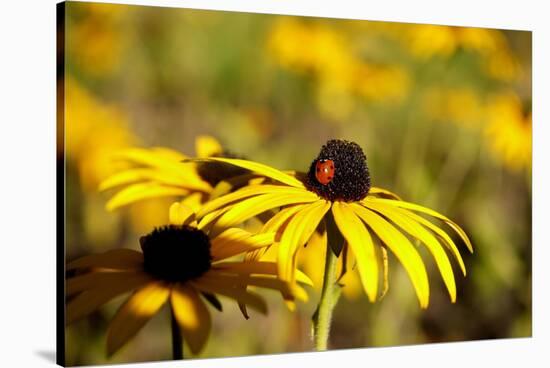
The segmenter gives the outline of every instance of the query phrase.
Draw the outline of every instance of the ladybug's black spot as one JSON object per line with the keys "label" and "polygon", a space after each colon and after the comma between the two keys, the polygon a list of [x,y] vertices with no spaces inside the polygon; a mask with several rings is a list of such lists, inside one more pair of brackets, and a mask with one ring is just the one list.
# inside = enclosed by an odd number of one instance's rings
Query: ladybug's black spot
{"label": "ladybug's black spot", "polygon": [[211,265],[210,242],[208,236],[202,231],[190,226],[182,225],[170,225],[164,227],[156,228],[149,234],[140,238],[140,242],[144,257],[144,268],[146,272],[159,279],[171,282],[184,282],[199,277],[210,269]]}
{"label": "ladybug's black spot", "polygon": [[[359,145],[353,142],[342,140],[329,140],[322,148],[317,158],[312,163],[308,172],[305,184],[309,190],[330,201],[345,201],[347,202],[358,201],[366,197],[370,189],[370,174],[367,165],[366,157]],[[326,184],[320,184],[316,177],[316,171],[318,171],[317,163],[325,160],[333,160],[335,169],[333,177],[329,177],[330,182]]]}
{"label": "ladybug's black spot", "polygon": [[[236,166],[223,163],[219,162],[203,162],[198,164],[197,171],[200,177],[214,187],[221,181],[227,179],[245,174],[249,172],[245,169]],[[219,154],[214,155],[211,157],[238,158],[243,158],[227,150]]]}

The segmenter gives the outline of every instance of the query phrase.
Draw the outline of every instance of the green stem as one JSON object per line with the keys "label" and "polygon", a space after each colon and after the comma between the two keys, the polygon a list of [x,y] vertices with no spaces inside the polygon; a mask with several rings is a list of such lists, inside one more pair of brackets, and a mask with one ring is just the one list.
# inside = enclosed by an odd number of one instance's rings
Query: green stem
{"label": "green stem", "polygon": [[175,317],[173,307],[170,308],[171,314],[170,312],[171,318],[171,324],[172,346],[172,350],[173,360],[181,360],[184,358],[183,353],[183,339],[180,327]]}
{"label": "green stem", "polygon": [[340,288],[336,282],[336,272],[337,258],[330,246],[327,245],[323,284],[320,301],[316,311],[313,317],[313,328],[315,349],[319,351],[327,350],[328,341],[333,311],[340,295]]}

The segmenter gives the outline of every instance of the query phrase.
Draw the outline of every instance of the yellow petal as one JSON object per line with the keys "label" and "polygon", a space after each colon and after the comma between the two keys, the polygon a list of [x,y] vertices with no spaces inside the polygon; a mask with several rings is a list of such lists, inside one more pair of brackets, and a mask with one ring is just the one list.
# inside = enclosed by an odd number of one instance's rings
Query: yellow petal
{"label": "yellow petal", "polygon": [[170,294],[170,288],[159,282],[152,282],[147,285],[136,292],[120,307],[110,324],[107,335],[107,352],[110,357],[113,354],[137,333],[145,324],[151,318],[156,314],[167,300]]}
{"label": "yellow petal", "polygon": [[278,274],[281,279],[294,283],[295,272],[297,259],[297,251],[299,247],[304,245],[311,236],[330,207],[330,203],[324,200],[320,200],[303,209],[294,216],[282,234],[278,252]]}
{"label": "yellow petal", "polygon": [[423,217],[412,212],[408,210],[394,207],[394,211],[397,211],[408,217],[432,231],[438,236],[442,239],[443,243],[447,246],[458,262],[464,276],[466,276],[466,270],[464,262],[457,247],[449,235],[443,230]]}
{"label": "yellow petal", "polygon": [[318,200],[317,196],[309,192],[305,192],[300,194],[266,194],[257,196],[238,203],[220,217],[215,225],[218,228],[225,228],[237,225],[265,211],[275,208],[287,205],[299,203],[309,203]]}
{"label": "yellow petal", "polygon": [[127,186],[116,194],[107,202],[106,206],[107,210],[112,211],[118,208],[144,199],[168,196],[178,196],[187,194],[189,190],[181,188],[164,186],[154,183],[139,183]]}
{"label": "yellow petal", "polygon": [[86,290],[98,288],[104,288],[117,283],[126,281],[125,279],[137,277],[143,277],[143,271],[130,270],[128,271],[115,271],[93,272],[69,278],[66,283],[66,294],[70,296]]}
{"label": "yellow petal", "polygon": [[182,186],[185,187],[185,181],[180,177],[172,175],[169,173],[154,169],[148,168],[133,168],[116,173],[110,176],[99,184],[99,191],[104,191],[118,186],[131,184],[142,181],[153,181],[164,184],[178,187]]}
{"label": "yellow petal", "polygon": [[434,258],[447,288],[452,302],[456,302],[456,286],[453,271],[446,252],[435,236],[421,225],[397,211],[391,210],[395,207],[374,203],[366,202],[367,207],[382,214],[412,236],[424,243]]}
{"label": "yellow petal", "polygon": [[[218,263],[213,266],[213,269],[217,269],[237,274],[248,275],[254,274],[258,274],[277,275],[277,262],[270,262],[250,261],[248,262],[226,262]],[[313,283],[309,277],[301,271],[297,270],[296,279],[297,281],[305,284],[313,287]]]}
{"label": "yellow petal", "polygon": [[402,201],[384,199],[372,198],[368,199],[374,201],[388,204],[424,213],[428,215],[439,219],[443,221],[453,229],[461,238],[467,246],[469,250],[473,253],[473,247],[468,237],[462,228],[448,218],[441,214],[435,211],[430,209],[413,203]]}
{"label": "yellow petal", "polygon": [[209,312],[197,293],[193,288],[185,285],[178,285],[172,288],[170,301],[174,316],[180,327],[185,341],[189,346],[193,354],[198,354],[203,348],[208,338],[211,328],[211,317]]}
{"label": "yellow petal", "polygon": [[332,211],[336,225],[346,240],[356,259],[360,278],[364,289],[370,301],[375,303],[378,293],[379,271],[375,248],[370,233],[348,204],[339,201],[333,203]]}
{"label": "yellow petal", "polygon": [[195,160],[196,161],[214,161],[221,162],[229,164],[243,168],[264,176],[285,184],[298,188],[305,188],[303,183],[294,177],[283,172],[279,170],[263,164],[258,163],[251,161],[239,159],[219,158],[207,158],[209,159]]}
{"label": "yellow petal", "polygon": [[299,204],[297,205],[290,206],[283,209],[273,216],[271,219],[266,222],[260,232],[278,232],[282,226],[287,224],[291,217],[304,208],[310,204]]}
{"label": "yellow petal", "polygon": [[200,192],[196,192],[187,196],[181,200],[181,203],[189,207],[193,210],[194,214],[198,212],[202,206],[204,194]]}
{"label": "yellow petal", "polygon": [[74,322],[86,316],[101,306],[119,295],[136,289],[151,281],[150,277],[144,274],[137,274],[132,276],[119,279],[117,282],[112,282],[105,286],[87,290],[78,295],[67,304],[66,315],[66,323],[69,324]]}
{"label": "yellow petal", "polygon": [[382,259],[383,279],[383,289],[379,299],[382,299],[386,294],[389,289],[389,268],[388,257],[386,249],[384,247],[380,247]]}
{"label": "yellow petal", "polygon": [[202,280],[211,282],[228,287],[241,288],[246,289],[247,286],[254,286],[279,291],[285,299],[290,300],[294,299],[296,292],[301,292],[295,286],[291,286],[290,284],[275,277],[259,275],[253,275],[245,276],[241,275],[237,276],[231,276],[219,270],[215,270],[213,269],[205,275],[201,277]]}
{"label": "yellow petal", "polygon": [[191,208],[180,202],[176,202],[171,205],[169,212],[169,220],[171,224],[178,225],[188,225],[195,220],[195,213]]}
{"label": "yellow petal", "polygon": [[211,253],[213,261],[217,261],[223,259],[251,250],[264,247],[272,244],[274,240],[274,233],[269,233],[253,235],[249,232],[238,228],[231,228],[226,230],[211,241]]}
{"label": "yellow petal", "polygon": [[269,250],[271,246],[268,246],[261,248],[250,251],[249,251],[245,254],[244,261],[249,262],[257,261],[261,259],[267,252]]}
{"label": "yellow petal", "polygon": [[89,268],[93,267],[106,268],[125,270],[140,269],[143,263],[143,254],[137,251],[129,249],[116,249],[100,254],[96,254],[82,257],[73,261],[68,263],[65,270],[71,270],[81,268]]}
{"label": "yellow petal", "polygon": [[286,186],[276,185],[251,185],[242,188],[234,192],[214,199],[205,204],[197,214],[197,217],[200,218],[213,211],[248,197],[269,193],[282,193],[292,194],[294,193],[299,194],[304,193],[304,190]]}
{"label": "yellow petal", "polygon": [[222,154],[223,150],[221,145],[214,137],[206,135],[198,135],[195,140],[195,151],[198,157],[203,158],[212,157],[210,156],[218,155]]}
{"label": "yellow petal", "polygon": [[215,186],[210,194],[209,200],[213,200],[222,196],[228,194],[232,191],[234,186],[227,180],[223,180],[219,182],[215,185]]}
{"label": "yellow petal", "polygon": [[[227,212],[230,208],[230,206],[215,210],[209,213],[202,217],[197,226],[199,228],[197,229],[205,230],[222,215]],[[213,231],[209,231],[210,235],[212,236],[216,235]]]}
{"label": "yellow petal", "polygon": [[429,284],[426,269],[422,259],[415,248],[407,238],[392,225],[379,215],[358,204],[351,204],[355,213],[371,228],[384,243],[396,256],[402,264],[407,272],[411,280],[422,308],[427,308],[429,301]]}
{"label": "yellow petal", "polygon": [[244,287],[236,287],[234,284],[220,283],[219,280],[214,281],[201,277],[190,282],[191,284],[200,290],[210,293],[217,294],[231,298],[252,308],[264,314],[267,314],[267,305],[263,299],[258,295],[245,289]]}
{"label": "yellow petal", "polygon": [[133,163],[154,169],[170,176],[174,176],[180,178],[179,183],[184,183],[186,187],[193,188],[207,192],[212,189],[209,183],[203,180],[197,173],[195,164],[182,162],[186,157],[175,151],[164,148],[143,149],[141,148],[130,148],[117,152],[114,156],[115,159],[133,162]]}

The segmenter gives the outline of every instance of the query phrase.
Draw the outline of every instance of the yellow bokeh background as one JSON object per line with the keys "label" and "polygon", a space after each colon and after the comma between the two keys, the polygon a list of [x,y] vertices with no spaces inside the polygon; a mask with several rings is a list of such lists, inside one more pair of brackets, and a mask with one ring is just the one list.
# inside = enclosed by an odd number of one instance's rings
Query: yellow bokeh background
{"label": "yellow bokeh background", "polygon": [[[172,198],[144,201],[115,212],[104,210],[110,194],[97,191],[100,182],[122,166],[111,155],[123,148],[164,146],[194,156],[196,136],[211,135],[234,154],[283,169],[306,170],[327,138],[341,138],[356,141],[366,152],[373,183],[397,193],[404,199],[434,208],[458,222],[470,236],[475,248],[474,255],[464,254],[468,277],[457,276],[458,302],[450,304],[441,280],[429,259],[431,298],[429,309],[420,310],[409,281],[396,260],[390,257],[389,290],[381,302],[371,305],[359,290],[357,277],[352,271],[341,280],[344,295],[335,310],[330,348],[353,348],[531,336],[531,157],[532,147],[531,84],[531,32],[459,27],[344,20],[87,3],[66,3],[64,88],[67,213],[66,259],[119,247],[139,248],[138,237],[166,221]],[[225,303],[223,313],[214,312],[212,336],[200,358],[305,351],[312,350],[310,319],[319,297],[319,289],[309,288],[310,300],[291,313],[276,294],[268,294],[270,314],[266,317],[252,313],[251,320],[243,320],[236,305]],[[115,363],[170,359],[169,313],[160,313],[124,348],[108,361],[105,352],[105,329],[121,299],[113,301],[87,319],[67,327],[67,365]],[[323,267],[323,251],[313,239],[301,253],[300,266],[319,285]]]}

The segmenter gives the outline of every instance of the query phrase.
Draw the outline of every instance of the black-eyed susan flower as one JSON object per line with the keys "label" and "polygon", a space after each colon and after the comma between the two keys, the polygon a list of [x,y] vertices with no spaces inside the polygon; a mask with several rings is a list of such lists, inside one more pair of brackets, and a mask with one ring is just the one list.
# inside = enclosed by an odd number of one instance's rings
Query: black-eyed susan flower
{"label": "black-eyed susan flower", "polygon": [[[225,179],[241,175],[246,171],[238,168],[232,168],[191,163],[181,163],[187,156],[177,151],[162,147],[148,149],[132,147],[121,151],[113,155],[111,159],[128,164],[129,167],[110,176],[101,183],[99,189],[103,191],[115,188],[121,188],[106,204],[107,209],[111,211],[144,199],[164,197],[188,197],[187,205],[195,208],[211,194],[215,185]],[[213,157],[222,156],[231,157],[222,147],[216,139],[210,136],[199,136],[195,141],[197,157]]]}
{"label": "black-eyed susan flower", "polygon": [[[275,233],[278,246],[278,274],[281,279],[294,283],[296,276],[297,256],[300,250],[311,238],[316,231],[324,232],[328,243],[321,300],[314,316],[315,346],[320,350],[326,349],[331,315],[335,302],[336,259],[333,254],[354,257],[363,288],[372,303],[380,297],[379,289],[380,274],[387,275],[387,248],[393,253],[404,267],[416,292],[421,308],[427,308],[429,301],[429,286],[426,268],[412,239],[423,244],[433,256],[453,303],[456,299],[456,286],[453,271],[446,248],[454,256],[465,276],[466,270],[462,258],[453,240],[444,229],[430,220],[434,218],[444,223],[454,230],[472,252],[472,246],[465,232],[455,223],[446,217],[428,208],[400,200],[398,196],[384,189],[371,186],[371,179],[365,156],[361,148],[355,143],[342,140],[330,140],[323,147],[306,174],[290,174],[256,162],[236,159],[210,158],[209,161],[222,162],[250,170],[271,179],[274,183],[248,185],[236,191],[208,202],[197,214],[198,218],[208,218],[214,232],[219,227],[233,226],[267,211],[280,208],[264,225],[261,232]],[[256,259],[261,256],[262,250],[250,253],[248,260]],[[385,292],[388,280],[385,276],[383,280]]]}
{"label": "black-eyed susan flower", "polygon": [[[107,335],[107,354],[112,355],[137,333],[167,302],[171,307],[174,327],[182,329],[175,334],[181,333],[193,354],[199,353],[207,341],[211,326],[211,317],[205,300],[221,311],[221,305],[216,296],[228,297],[263,313],[267,311],[266,303],[258,294],[247,287],[255,287],[280,291],[286,300],[292,300],[297,289],[276,278],[277,268],[274,262],[240,262],[231,258],[240,254],[269,245],[274,241],[274,233],[252,234],[239,228],[228,228],[212,237],[197,224],[193,210],[178,201],[170,209],[170,225],[154,229],[151,233],[140,238],[141,252],[129,249],[112,250],[102,254],[85,256],[69,263],[66,269],[77,274],[67,280],[66,291],[70,299],[67,306],[67,324],[82,318],[117,296],[129,292],[134,292],[118,310],[110,323]],[[301,282],[310,283],[308,277],[301,273],[298,277]]]}
{"label": "black-eyed susan flower", "polygon": [[[397,257],[407,271],[422,307],[428,307],[429,295],[428,277],[424,263],[411,239],[417,239],[429,250],[436,262],[452,301],[456,301],[456,285],[447,250],[453,255],[465,275],[466,271],[462,258],[454,241],[442,227],[429,220],[434,219],[441,221],[453,229],[472,251],[472,246],[465,232],[455,223],[445,216],[425,207],[401,200],[394,194],[384,189],[371,186],[369,172],[363,151],[356,143],[340,140],[330,140],[322,148],[317,158],[313,161],[307,174],[292,175],[259,163],[239,159],[211,158],[207,160],[223,162],[250,170],[273,180],[276,184],[249,185],[229,194],[219,197],[208,203],[199,211],[198,218],[209,216],[214,228],[232,226],[268,210],[282,208],[279,212],[264,224],[263,232],[277,232],[279,276],[283,279],[293,281],[296,263],[296,255],[317,229],[331,225],[326,220],[332,217],[335,225],[357,262],[357,266],[364,290],[373,303],[377,298],[379,289],[379,273],[384,267],[384,252],[387,248]],[[335,248],[341,248],[341,244],[329,244]]]}

